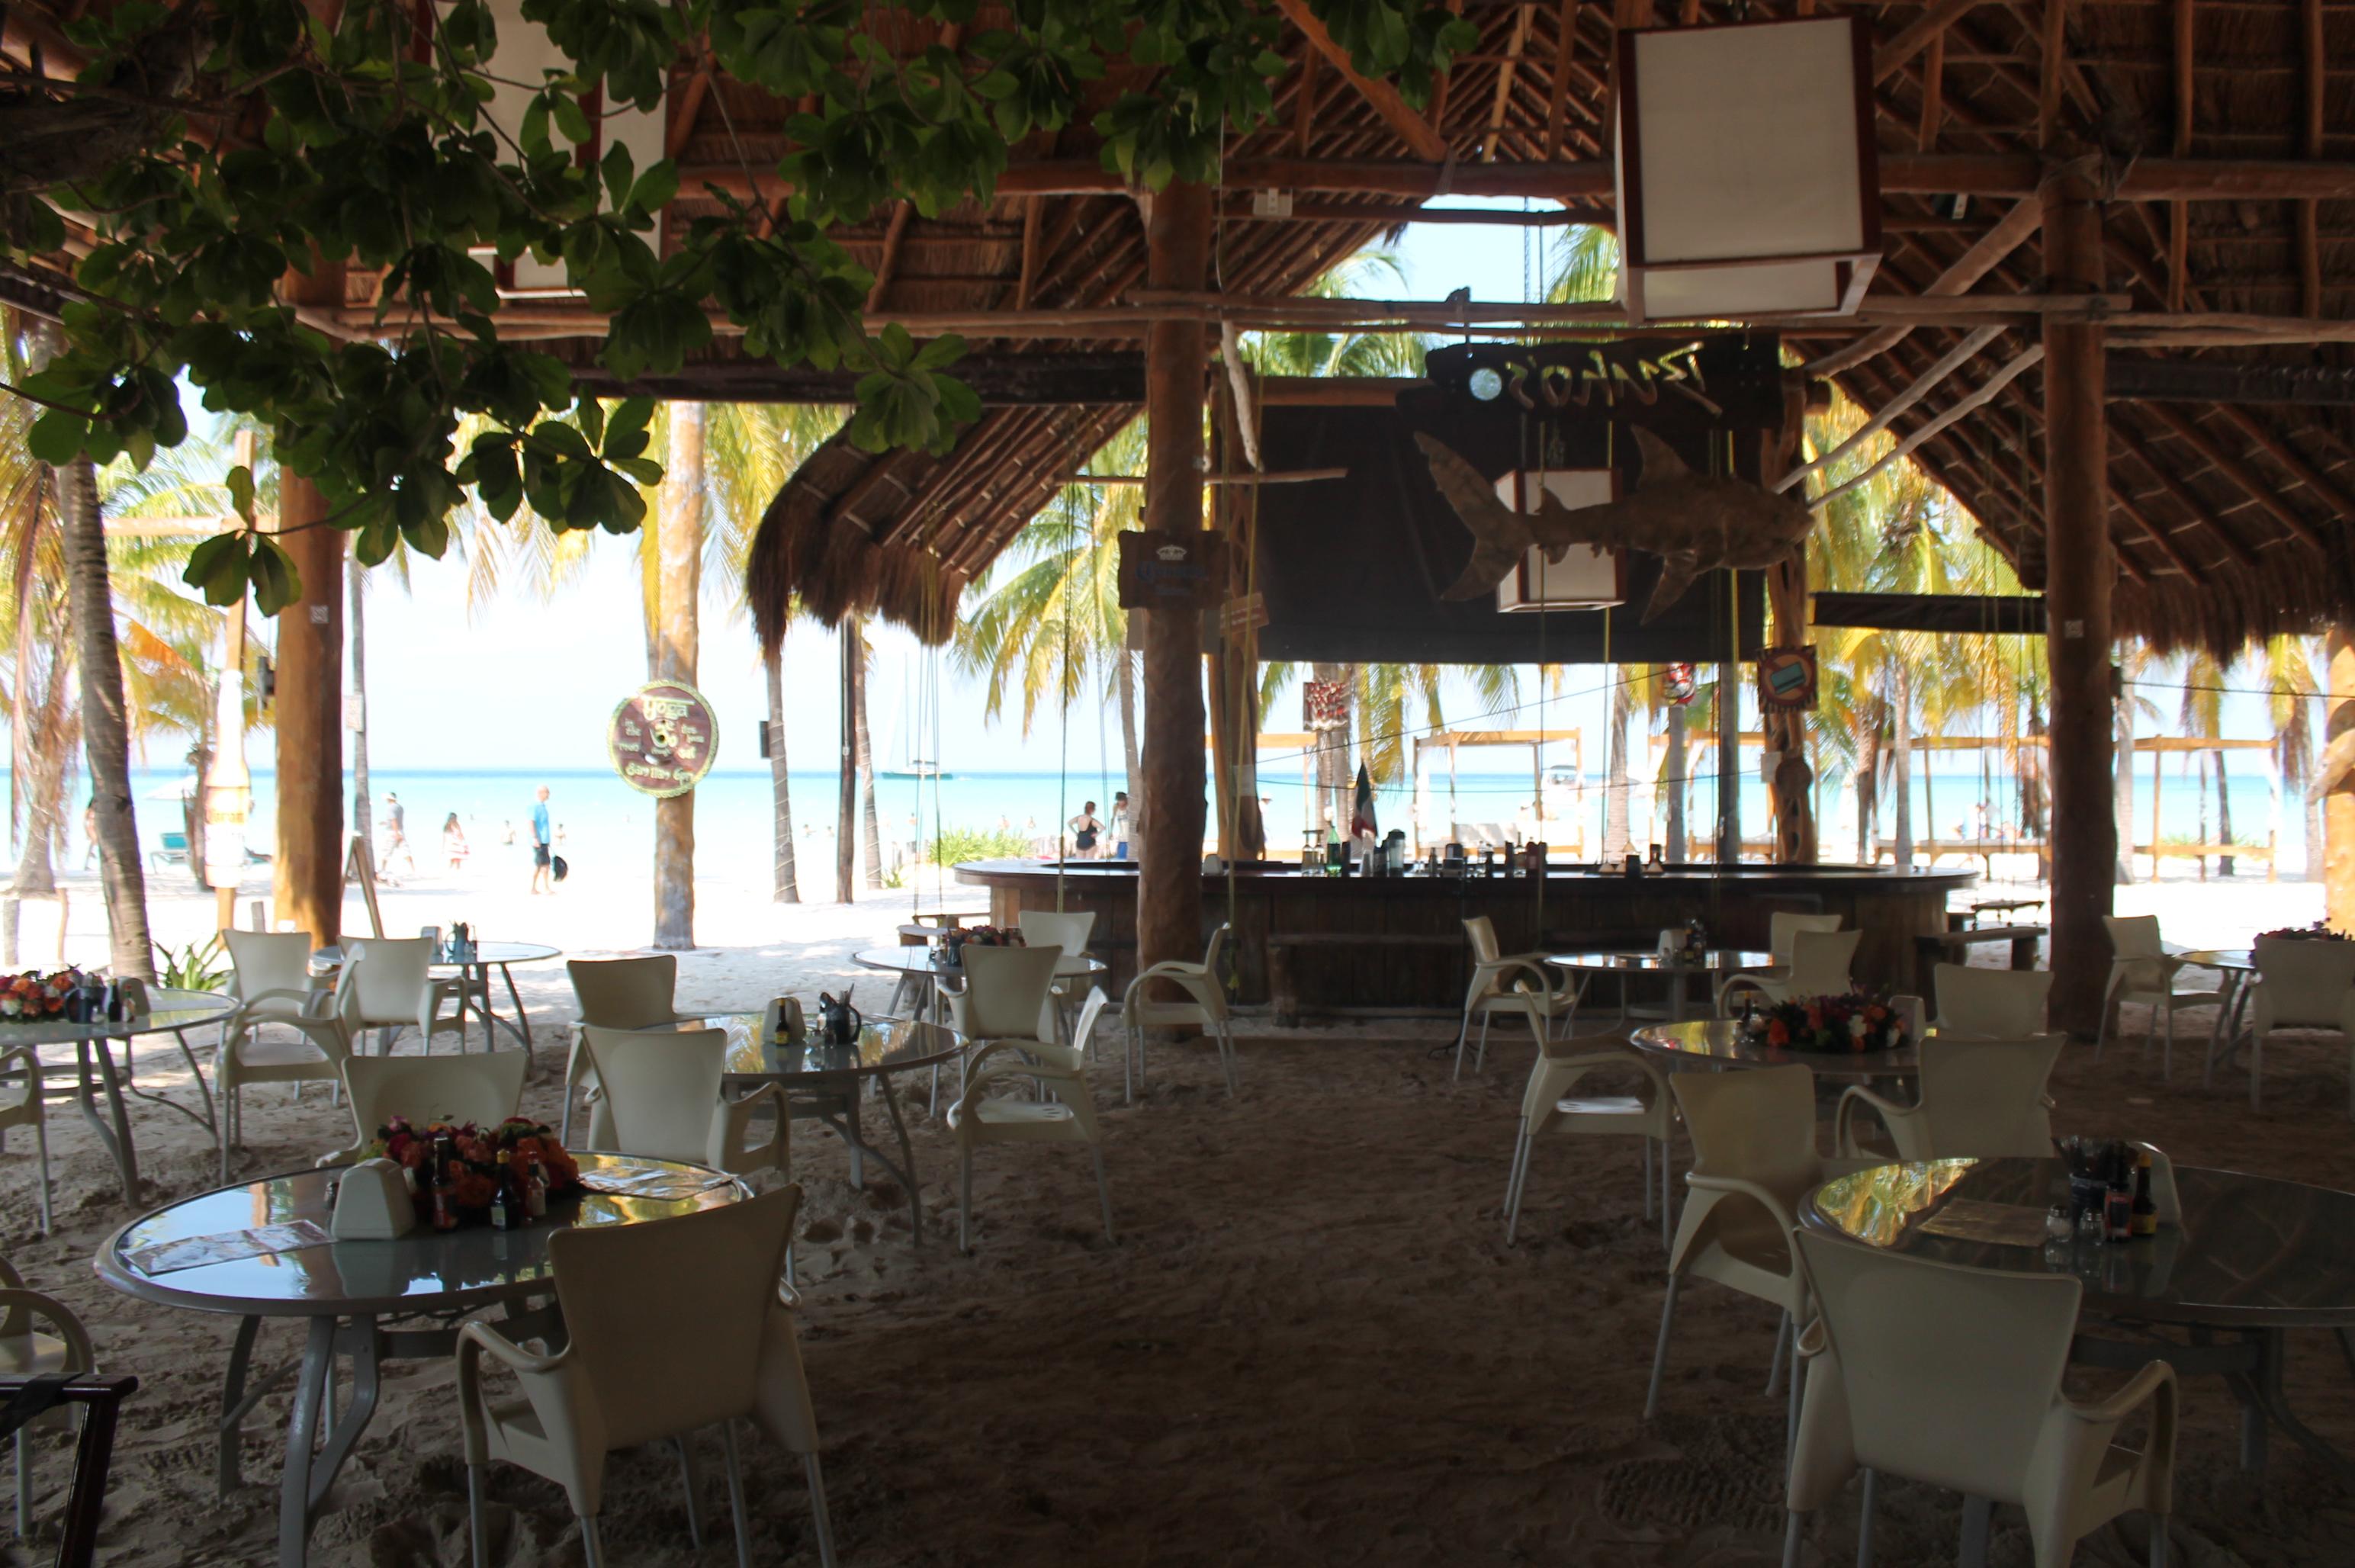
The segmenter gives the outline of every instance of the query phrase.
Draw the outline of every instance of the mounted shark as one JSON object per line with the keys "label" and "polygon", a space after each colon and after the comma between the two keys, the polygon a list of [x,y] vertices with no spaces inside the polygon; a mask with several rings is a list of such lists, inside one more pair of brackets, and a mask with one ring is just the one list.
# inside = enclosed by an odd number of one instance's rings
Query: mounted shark
{"label": "mounted shark", "polygon": [[1723,569],[1764,569],[1788,560],[1814,526],[1814,513],[1802,498],[1771,493],[1746,481],[1696,475],[1667,444],[1643,427],[1630,427],[1643,463],[1636,494],[1614,502],[1569,508],[1543,491],[1536,513],[1519,513],[1497,499],[1494,486],[1456,453],[1426,432],[1416,433],[1438,487],[1476,538],[1476,549],[1463,574],[1441,597],[1460,602],[1486,595],[1536,546],[1556,555],[1573,544],[1612,550],[1637,549],[1661,556],[1664,569],[1642,618],[1647,624],[1681,598],[1700,573]]}

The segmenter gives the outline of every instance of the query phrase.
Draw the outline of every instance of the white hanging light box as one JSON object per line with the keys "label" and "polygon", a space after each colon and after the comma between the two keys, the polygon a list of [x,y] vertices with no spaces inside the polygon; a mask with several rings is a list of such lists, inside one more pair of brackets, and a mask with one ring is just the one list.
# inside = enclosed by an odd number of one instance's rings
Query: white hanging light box
{"label": "white hanging light box", "polygon": [[[1497,609],[1508,613],[1599,609],[1622,604],[1626,598],[1624,560],[1615,554],[1586,544],[1567,547],[1557,559],[1541,547],[1531,547],[1515,570],[1497,582]],[[1508,472],[1496,482],[1497,496],[1505,505],[1525,514],[1537,511],[1540,495],[1550,495],[1557,503],[1572,509],[1606,503],[1619,498],[1618,475],[1614,468]]]}
{"label": "white hanging light box", "polygon": [[1765,313],[1848,314],[1855,311],[1881,259],[1880,197],[1871,99],[1870,40],[1864,19],[1852,16],[1722,26],[1626,30],[1619,35],[1616,157],[1622,302],[1635,320],[1665,320]]}

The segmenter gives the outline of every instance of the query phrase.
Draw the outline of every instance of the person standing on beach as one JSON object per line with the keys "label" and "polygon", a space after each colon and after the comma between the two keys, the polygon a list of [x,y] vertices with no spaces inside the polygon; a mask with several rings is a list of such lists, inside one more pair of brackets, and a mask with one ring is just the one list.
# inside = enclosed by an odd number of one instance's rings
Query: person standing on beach
{"label": "person standing on beach", "polygon": [[1096,803],[1091,800],[1085,803],[1082,811],[1070,819],[1068,825],[1073,832],[1072,845],[1077,859],[1091,859],[1098,858],[1098,845],[1103,824],[1096,815]]}
{"label": "person standing on beach", "polygon": [[384,800],[387,841],[378,869],[380,875],[389,880],[391,876],[396,857],[407,863],[407,875],[415,876],[417,869],[413,855],[405,836],[405,812],[394,792],[387,792]]}
{"label": "person standing on beach", "polygon": [[533,849],[533,869],[530,889],[532,894],[552,893],[551,859],[552,853],[551,822],[549,805],[549,787],[543,784],[537,787],[530,820]]}
{"label": "person standing on beach", "polygon": [[1118,860],[1131,859],[1131,808],[1127,791],[1115,792],[1112,807],[1110,835],[1113,844],[1112,858]]}

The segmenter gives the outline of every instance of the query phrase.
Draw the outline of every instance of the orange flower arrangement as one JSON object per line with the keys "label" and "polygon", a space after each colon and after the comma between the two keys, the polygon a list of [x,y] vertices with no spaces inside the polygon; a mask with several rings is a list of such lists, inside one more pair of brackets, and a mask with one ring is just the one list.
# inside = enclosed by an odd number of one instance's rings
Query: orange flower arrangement
{"label": "orange flower arrangement", "polygon": [[1746,1037],[1773,1048],[1804,1051],[1839,1051],[1862,1052],[1896,1049],[1908,1041],[1902,1019],[1883,997],[1859,992],[1848,995],[1793,998],[1755,1011],[1747,1021]]}
{"label": "orange flower arrangement", "polygon": [[448,1136],[454,1154],[449,1171],[453,1207],[469,1213],[488,1210],[496,1192],[497,1154],[506,1152],[511,1165],[527,1168],[534,1157],[540,1161],[550,1198],[560,1197],[580,1186],[578,1164],[563,1148],[549,1127],[527,1118],[510,1118],[485,1131],[472,1124],[430,1123],[421,1128],[396,1115],[378,1133],[363,1157],[385,1157],[420,1174],[418,1200],[421,1212],[430,1208],[432,1181],[429,1168],[435,1141]]}

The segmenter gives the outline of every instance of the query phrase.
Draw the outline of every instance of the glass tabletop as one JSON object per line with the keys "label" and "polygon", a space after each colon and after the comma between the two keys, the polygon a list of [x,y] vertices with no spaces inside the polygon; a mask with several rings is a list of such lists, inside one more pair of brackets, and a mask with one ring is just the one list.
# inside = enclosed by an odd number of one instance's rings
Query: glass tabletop
{"label": "glass tabletop", "polygon": [[725,1076],[730,1088],[748,1088],[773,1083],[788,1087],[928,1068],[954,1061],[963,1047],[963,1039],[949,1028],[907,1019],[883,1018],[864,1021],[856,1045],[828,1045],[811,1040],[794,1046],[761,1040],[764,1013],[705,1014],[637,1033],[724,1029],[729,1036],[729,1055]]}
{"label": "glass tabletop", "polygon": [[2056,1158],[1940,1161],[1881,1166],[1834,1179],[1815,1189],[1801,1206],[1801,1222],[1819,1232],[1937,1261],[2013,1272],[2072,1274],[2083,1282],[2085,1309],[2121,1318],[2216,1327],[2300,1328],[2355,1325],[2355,1194],[2284,1180],[2195,1167],[2173,1168],[2183,1221],[2144,1241],[2027,1246],[1962,1239],[1924,1231],[1923,1225],[1959,1200],[2045,1211],[2068,1196],[2065,1166]]}
{"label": "glass tabletop", "polygon": [[149,990],[150,1010],[140,1017],[117,1022],[71,1023],[59,1019],[37,1023],[0,1022],[0,1050],[28,1045],[64,1044],[102,1039],[120,1039],[140,1034],[169,1031],[218,1022],[233,1012],[237,1004],[229,997],[218,993],[155,988]]}
{"label": "glass tabletop", "polygon": [[100,1279],[129,1295],[171,1306],[258,1316],[323,1316],[460,1309],[550,1288],[548,1236],[565,1228],[645,1222],[732,1203],[750,1194],[739,1181],[699,1166],[618,1155],[579,1152],[573,1155],[585,1182],[658,1179],[672,1175],[692,1196],[645,1197],[591,1190],[550,1200],[547,1218],[515,1231],[472,1223],[452,1232],[420,1230],[400,1239],[330,1242],[148,1274],[130,1260],[144,1247],[196,1238],[226,1238],[264,1226],[330,1225],[333,1208],[328,1188],[345,1168],[299,1171],[213,1190],[160,1209],[123,1226],[101,1246],[93,1262]]}
{"label": "glass tabletop", "polygon": [[1731,949],[1708,949],[1697,956],[1669,960],[1652,948],[1566,953],[1548,955],[1545,962],[1552,966],[1582,971],[1708,974],[1772,969],[1777,963],[1770,953]]}
{"label": "glass tabletop", "polygon": [[[962,965],[947,963],[931,948],[911,946],[863,950],[854,954],[854,961],[861,966],[882,971],[908,974],[963,976]],[[1054,972],[1057,978],[1073,978],[1103,974],[1107,966],[1103,961],[1091,957],[1066,954],[1060,955]]]}
{"label": "glass tabletop", "polygon": [[1911,1077],[1920,1069],[1917,1044],[1880,1051],[1814,1051],[1771,1046],[1742,1038],[1738,1019],[1711,1019],[1643,1027],[1631,1032],[1630,1040],[1641,1050],[1666,1055],[1681,1064],[1704,1064],[1725,1068],[1768,1067],[1797,1062],[1810,1067],[1818,1078],[1842,1082],[1864,1082]]}
{"label": "glass tabletop", "polygon": [[2191,950],[2174,955],[2186,966],[2237,971],[2254,971],[2255,965],[2253,948],[2237,949]]}
{"label": "glass tabletop", "polygon": [[[542,962],[560,956],[562,950],[551,945],[522,942],[485,941],[476,943],[474,955],[465,962],[470,965],[496,965]],[[331,968],[341,962],[340,946],[330,945],[316,949],[311,956],[314,969]],[[451,969],[462,966],[455,962],[437,959],[432,966],[439,969]]]}

